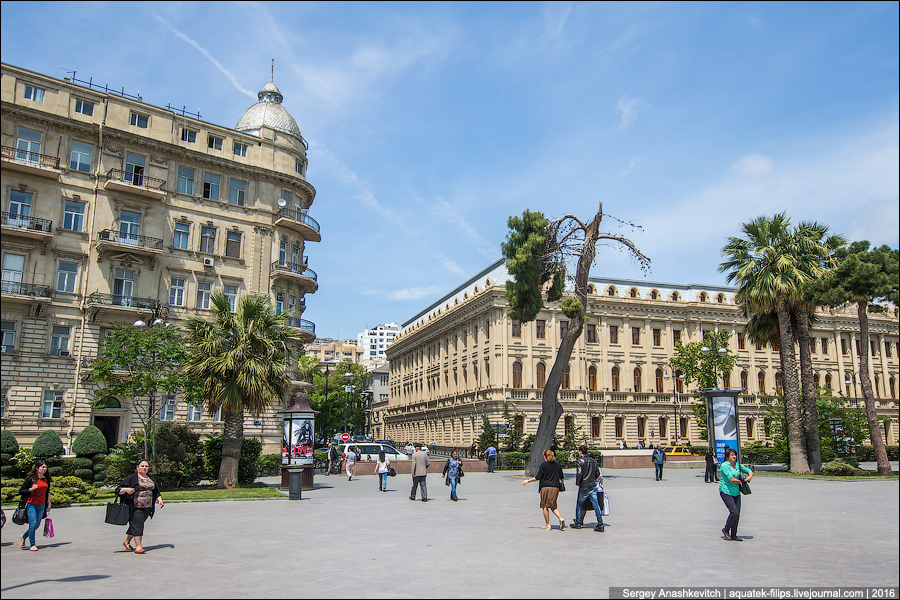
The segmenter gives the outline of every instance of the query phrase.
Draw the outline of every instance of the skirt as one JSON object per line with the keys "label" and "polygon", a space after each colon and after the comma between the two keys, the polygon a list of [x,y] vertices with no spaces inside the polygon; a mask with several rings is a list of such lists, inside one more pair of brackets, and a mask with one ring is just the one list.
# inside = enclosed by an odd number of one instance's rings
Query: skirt
{"label": "skirt", "polygon": [[545,487],[540,490],[540,502],[541,500],[540,508],[544,509],[557,510],[557,502],[559,491],[558,487]]}

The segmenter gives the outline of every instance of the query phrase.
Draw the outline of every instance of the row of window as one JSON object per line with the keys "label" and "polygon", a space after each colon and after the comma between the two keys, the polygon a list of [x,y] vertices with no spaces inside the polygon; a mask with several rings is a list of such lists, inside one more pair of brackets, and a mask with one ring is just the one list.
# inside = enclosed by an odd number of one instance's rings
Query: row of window
{"label": "row of window", "polygon": [[[52,356],[70,356],[70,345],[72,330],[72,326],[65,326],[55,325],[50,328],[50,333],[48,349],[48,354]],[[0,321],[0,350],[4,353],[11,353],[16,351],[18,339],[18,323],[15,321],[5,321]]]}
{"label": "row of window", "polygon": [[[648,293],[647,298],[651,300],[662,300],[662,295],[658,290],[654,289]],[[606,291],[606,295],[612,297],[618,296],[618,291],[615,285],[610,285]],[[727,303],[727,296],[723,293],[718,293],[715,297],[716,303],[723,304]],[[640,298],[640,294],[637,288],[629,288],[628,297],[634,299]],[[698,300],[705,303],[710,301],[710,295],[706,292],[700,292],[698,295]],[[673,301],[681,301],[681,294],[677,291],[673,291],[669,297]],[[594,294],[594,287],[590,286],[589,292]]]}

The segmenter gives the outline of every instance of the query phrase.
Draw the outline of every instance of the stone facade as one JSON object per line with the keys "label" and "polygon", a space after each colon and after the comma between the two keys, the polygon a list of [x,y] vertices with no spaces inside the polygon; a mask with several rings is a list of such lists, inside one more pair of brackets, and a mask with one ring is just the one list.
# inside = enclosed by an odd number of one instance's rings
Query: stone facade
{"label": "stone facade", "polygon": [[[766,412],[780,385],[779,353],[769,347],[758,348],[742,335],[746,321],[733,301],[735,289],[721,286],[683,285],[591,277],[585,330],[577,342],[559,398],[565,412],[558,425],[560,437],[573,427],[597,446],[614,447],[624,439],[632,448],[640,439],[649,443],[700,442],[690,393],[665,365],[674,354],[674,340],[700,341],[704,332],[722,327],[732,333],[730,349],[739,355],[738,367],[730,375],[730,387],[745,390],[739,398],[742,441],[772,440]],[[483,414],[493,423],[501,423],[504,400],[527,436],[537,431],[542,389],[569,321],[553,302],[531,323],[521,324],[509,318],[504,284],[508,277],[502,259],[411,319],[389,349],[391,394],[384,415],[385,434],[398,441],[437,441],[439,445],[468,446],[480,434]],[[816,343],[812,357],[818,383],[844,393],[855,403],[859,388],[844,389],[844,381],[859,370],[855,343],[859,336],[855,309],[819,311],[812,333]],[[878,414],[888,420],[885,429],[888,444],[897,444],[898,325],[896,308],[886,315],[871,315],[870,328],[873,349],[869,374],[877,388]]]}
{"label": "stone facade", "polygon": [[[93,384],[84,376],[106,331],[117,323],[132,323],[160,308],[168,323],[177,325],[191,315],[210,316],[208,294],[218,288],[237,299],[246,294],[269,294],[278,310],[291,311],[291,325],[299,329],[304,343],[314,340],[314,324],[299,318],[305,307],[305,295],[317,291],[316,273],[307,267],[306,243],[320,240],[319,225],[307,214],[316,192],[306,179],[307,147],[294,122],[280,105],[281,96],[271,81],[260,93],[260,103],[276,102],[285,125],[255,120],[244,130],[226,128],[144,103],[138,98],[96,89],[2,64],[2,298],[3,346],[2,359],[3,427],[13,431],[21,443],[29,444],[43,429],[56,428],[67,447],[82,428],[97,423],[110,441],[121,442],[139,422],[124,397],[118,408],[92,409]],[[275,410],[247,423],[244,434],[262,439],[267,453],[279,451],[282,419]],[[189,422],[204,434],[221,429],[221,425],[176,399],[171,419]]]}

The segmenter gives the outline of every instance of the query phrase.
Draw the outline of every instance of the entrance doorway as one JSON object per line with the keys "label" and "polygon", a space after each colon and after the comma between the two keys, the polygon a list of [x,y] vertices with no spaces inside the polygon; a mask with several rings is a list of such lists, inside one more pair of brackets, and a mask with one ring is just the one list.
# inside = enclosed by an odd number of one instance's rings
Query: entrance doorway
{"label": "entrance doorway", "polygon": [[94,416],[93,424],[102,432],[106,440],[108,448],[112,449],[118,442],[119,421],[121,417],[115,416]]}

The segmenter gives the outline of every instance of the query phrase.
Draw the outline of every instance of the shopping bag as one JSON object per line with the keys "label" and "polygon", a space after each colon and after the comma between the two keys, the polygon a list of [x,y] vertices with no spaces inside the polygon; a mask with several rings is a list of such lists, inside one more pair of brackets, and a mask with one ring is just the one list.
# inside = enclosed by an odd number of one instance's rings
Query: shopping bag
{"label": "shopping bag", "polygon": [[603,492],[602,497],[601,516],[609,516],[610,512],[609,505],[609,501],[607,493]]}
{"label": "shopping bag", "polygon": [[120,502],[120,496],[116,496],[116,501],[107,503],[107,506],[105,522],[110,524],[123,526],[128,524],[129,520],[129,511],[128,506]]}
{"label": "shopping bag", "polygon": [[49,538],[54,538],[54,531],[53,526],[52,519],[46,517],[45,520],[43,532],[43,536]]}

